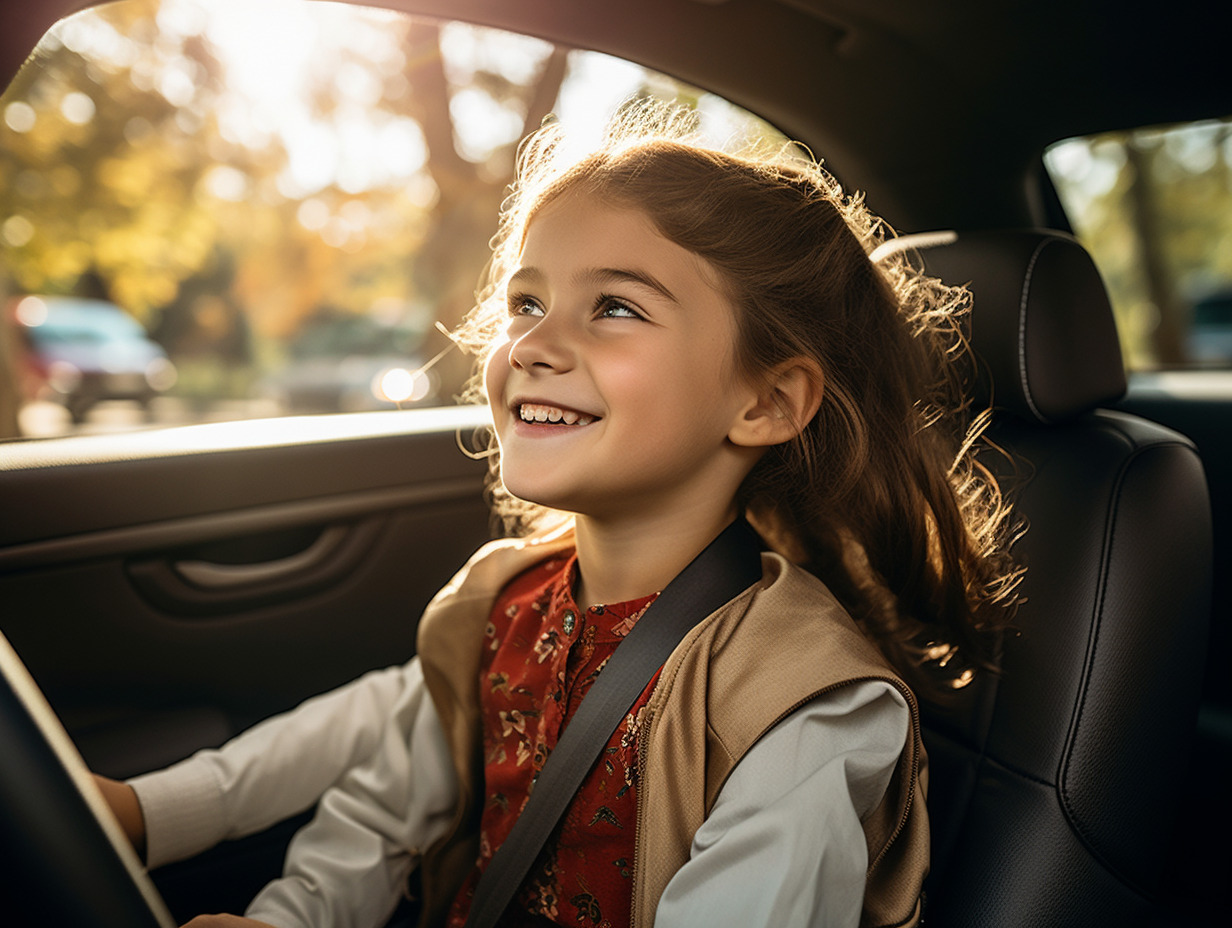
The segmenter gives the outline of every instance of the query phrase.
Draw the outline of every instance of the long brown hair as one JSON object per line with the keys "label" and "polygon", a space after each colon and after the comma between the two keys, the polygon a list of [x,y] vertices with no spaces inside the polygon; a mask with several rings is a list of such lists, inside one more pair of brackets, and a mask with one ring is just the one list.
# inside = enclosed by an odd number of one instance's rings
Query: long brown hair
{"label": "long brown hair", "polygon": [[[965,399],[972,366],[961,324],[970,304],[969,293],[922,274],[900,253],[874,264],[868,256],[891,232],[855,197],[847,196],[826,170],[794,148],[733,155],[705,147],[692,138],[687,115],[655,108],[632,108],[613,126],[601,148],[577,160],[567,157],[558,128],[549,125],[525,142],[478,303],[458,335],[482,356],[505,320],[504,284],[516,266],[526,226],[542,206],[568,189],[643,211],[664,237],[704,258],[718,272],[737,315],[737,362],[746,376],[757,377],[794,358],[812,358],[825,376],[821,407],[796,440],[770,449],[743,482],[738,501],[770,545],[820,577],[900,669],[913,675],[925,663],[948,665],[950,685],[960,685],[991,656],[991,632],[1008,622],[1020,573],[1009,556],[1010,514],[995,480],[977,460],[987,415],[972,415]],[[501,486],[493,447],[492,499],[507,528],[525,530],[541,522],[545,511],[512,498]],[[482,379],[475,378],[469,393],[482,401]]]}

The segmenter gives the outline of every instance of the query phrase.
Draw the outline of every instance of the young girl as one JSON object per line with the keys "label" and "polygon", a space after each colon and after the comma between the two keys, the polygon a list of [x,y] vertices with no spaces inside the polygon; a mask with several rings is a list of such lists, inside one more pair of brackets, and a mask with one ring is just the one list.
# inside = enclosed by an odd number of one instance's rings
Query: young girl
{"label": "young girl", "polygon": [[762,556],[763,579],[697,625],[627,712],[504,916],[503,925],[903,925],[916,923],[928,856],[924,763],[915,700],[905,683],[962,685],[987,658],[988,634],[1007,619],[1016,576],[1005,551],[1006,515],[994,482],[973,459],[977,432],[962,404],[966,294],[916,273],[897,255],[876,266],[867,256],[884,237],[878,222],[816,165],[787,152],[737,158],[693,142],[678,118],[632,109],[596,153],[570,161],[553,125],[525,144],[479,304],[460,335],[482,360],[475,396],[489,401],[495,425],[493,500],[515,537],[482,548],[425,611],[415,661],[365,678],[166,771],[107,787],[153,866],[257,829],[321,798],[316,818],[292,842],[285,875],[256,897],[246,919],[203,917],[192,924],[382,925],[417,870],[426,925],[464,925],[476,883],[528,799],[539,771],[606,661],[664,587],[733,520],[747,516],[772,550]]}

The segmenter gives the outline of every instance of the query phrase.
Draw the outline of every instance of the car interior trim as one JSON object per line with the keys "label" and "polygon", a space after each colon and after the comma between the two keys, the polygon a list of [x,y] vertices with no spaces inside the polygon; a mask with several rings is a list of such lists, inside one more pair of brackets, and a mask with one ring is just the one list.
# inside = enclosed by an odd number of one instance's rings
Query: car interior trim
{"label": "car interior trim", "polygon": [[481,429],[490,424],[490,414],[486,406],[464,405],[409,410],[242,420],[110,434],[80,436],[6,444],[0,463],[0,472],[101,464],[232,451],[255,450],[338,441],[355,441],[416,434]]}
{"label": "car interior trim", "polygon": [[474,479],[460,478],[427,484],[349,493],[343,496],[250,508],[243,511],[188,517],[159,523],[118,528],[0,548],[0,569],[11,570],[53,563],[65,563],[221,539],[256,531],[303,526],[403,508],[417,507],[477,497],[478,491]]}

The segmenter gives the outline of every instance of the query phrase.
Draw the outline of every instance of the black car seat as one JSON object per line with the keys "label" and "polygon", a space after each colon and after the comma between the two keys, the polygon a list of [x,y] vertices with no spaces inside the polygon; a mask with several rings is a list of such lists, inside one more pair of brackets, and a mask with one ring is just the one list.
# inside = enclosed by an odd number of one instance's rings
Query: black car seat
{"label": "black car seat", "polygon": [[945,928],[981,928],[1131,925],[1145,922],[1167,841],[1197,712],[1210,605],[1211,527],[1206,481],[1195,447],[1185,436],[1138,417],[1101,408],[1122,396],[1126,382],[1112,314],[1102,280],[1085,250],[1071,237],[1049,231],[1015,231],[904,236],[881,247],[913,250],[930,274],[972,289],[971,341],[984,372],[978,392],[997,409],[989,435],[1009,456],[985,455],[1028,525],[1015,550],[1026,571],[1015,631],[1003,641],[1000,675],[980,675],[951,701],[925,701],[923,712],[931,772],[929,801],[933,850],[924,924]]}

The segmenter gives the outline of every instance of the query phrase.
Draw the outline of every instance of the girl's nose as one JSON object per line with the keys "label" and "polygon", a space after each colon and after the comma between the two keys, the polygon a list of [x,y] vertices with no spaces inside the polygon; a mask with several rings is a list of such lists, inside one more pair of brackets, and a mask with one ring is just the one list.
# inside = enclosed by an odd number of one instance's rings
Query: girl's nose
{"label": "girl's nose", "polygon": [[562,372],[572,368],[575,362],[575,340],[567,322],[561,318],[560,312],[554,315],[550,312],[538,320],[533,327],[513,340],[510,348],[509,359],[512,367],[530,372]]}

